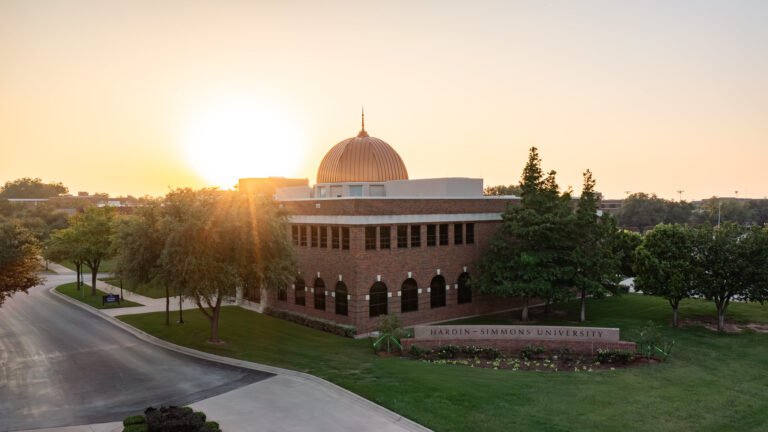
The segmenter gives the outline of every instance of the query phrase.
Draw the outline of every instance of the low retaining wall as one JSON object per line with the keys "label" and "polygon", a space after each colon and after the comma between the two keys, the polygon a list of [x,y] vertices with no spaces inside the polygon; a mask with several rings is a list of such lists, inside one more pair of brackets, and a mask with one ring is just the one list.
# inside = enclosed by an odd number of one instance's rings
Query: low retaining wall
{"label": "low retaining wall", "polygon": [[556,351],[563,348],[567,348],[573,352],[594,355],[598,349],[612,349],[636,351],[636,344],[632,342],[621,341],[613,342],[583,341],[561,341],[530,339],[500,340],[482,340],[448,339],[444,338],[438,339],[415,339],[409,338],[400,340],[406,353],[413,345],[423,348],[433,349],[443,345],[493,347],[508,355],[515,356],[528,345],[545,347],[543,348],[548,351]]}

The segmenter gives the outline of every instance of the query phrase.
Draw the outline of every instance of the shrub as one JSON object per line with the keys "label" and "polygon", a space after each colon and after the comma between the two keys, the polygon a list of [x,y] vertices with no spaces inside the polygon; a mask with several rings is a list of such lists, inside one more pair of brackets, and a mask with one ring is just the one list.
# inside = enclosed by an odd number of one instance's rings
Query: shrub
{"label": "shrub", "polygon": [[151,407],[146,409],[145,414],[149,432],[199,432],[204,426],[204,420],[205,416],[194,412],[191,408],[187,407],[167,406],[169,407],[161,407],[157,409]]}
{"label": "shrub", "polygon": [[330,321],[290,312],[286,311],[277,310],[270,308],[265,308],[264,314],[295,323],[318,330],[342,336],[353,338],[356,334],[356,328],[353,326],[340,324]]}
{"label": "shrub", "polygon": [[461,346],[460,349],[462,353],[468,356],[479,357],[492,360],[499,358],[503,354],[497,348],[489,347],[467,346]]}
{"label": "shrub", "polygon": [[437,354],[440,359],[451,359],[455,358],[461,351],[460,347],[453,345],[444,345],[437,348]]}
{"label": "shrub", "polygon": [[571,349],[567,348],[560,348],[558,351],[558,356],[561,360],[566,361],[573,361],[575,357]]}
{"label": "shrub", "polygon": [[134,425],[139,424],[146,424],[146,420],[144,416],[140,415],[132,415],[134,416],[129,416],[124,419],[123,421],[123,425],[126,426]]}
{"label": "shrub", "polygon": [[545,351],[544,347],[540,346],[527,345],[526,347],[521,350],[521,356],[525,359],[534,359],[538,358],[543,355]]}
{"label": "shrub", "polygon": [[427,356],[431,351],[432,350],[424,349],[415,345],[412,345],[409,352],[410,355],[418,359],[421,359]]}
{"label": "shrub", "polygon": [[205,429],[201,429],[201,432],[222,432],[218,423],[213,421],[209,421],[205,423],[204,428]]}
{"label": "shrub", "polygon": [[610,349],[598,349],[597,354],[597,361],[601,363],[618,364],[627,364],[634,358],[634,354],[630,350]]}
{"label": "shrub", "polygon": [[144,423],[145,424],[138,424],[126,425],[122,430],[122,432],[149,432],[148,426]]}
{"label": "shrub", "polygon": [[671,354],[672,349],[674,345],[674,340],[665,339],[661,334],[660,327],[652,321],[648,321],[648,323],[637,331],[638,336],[637,349],[640,354],[649,359],[655,355],[659,355],[662,361],[665,361]]}

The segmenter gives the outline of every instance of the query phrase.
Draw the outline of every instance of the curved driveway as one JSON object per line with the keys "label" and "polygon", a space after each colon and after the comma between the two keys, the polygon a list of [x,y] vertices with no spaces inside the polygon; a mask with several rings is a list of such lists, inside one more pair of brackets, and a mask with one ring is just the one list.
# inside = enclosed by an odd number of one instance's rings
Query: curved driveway
{"label": "curved driveway", "polygon": [[116,421],[127,415],[136,413],[151,405],[168,404],[184,405],[214,396],[272,376],[268,373],[232,367],[179,354],[142,341],[127,332],[48,293],[51,287],[74,280],[72,276],[50,275],[45,285],[31,289],[29,295],[17,294],[0,307],[0,431],[9,431]]}

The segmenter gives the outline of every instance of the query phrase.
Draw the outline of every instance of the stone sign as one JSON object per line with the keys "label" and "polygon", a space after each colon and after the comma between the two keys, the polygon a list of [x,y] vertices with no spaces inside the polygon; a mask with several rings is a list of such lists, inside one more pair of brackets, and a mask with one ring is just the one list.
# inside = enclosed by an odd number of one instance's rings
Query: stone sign
{"label": "stone sign", "polygon": [[452,340],[540,340],[563,341],[619,342],[619,328],[611,328],[580,327],[558,326],[531,326],[525,325],[515,326],[493,325],[451,325],[447,326],[414,326],[414,340],[437,340],[441,339]]}

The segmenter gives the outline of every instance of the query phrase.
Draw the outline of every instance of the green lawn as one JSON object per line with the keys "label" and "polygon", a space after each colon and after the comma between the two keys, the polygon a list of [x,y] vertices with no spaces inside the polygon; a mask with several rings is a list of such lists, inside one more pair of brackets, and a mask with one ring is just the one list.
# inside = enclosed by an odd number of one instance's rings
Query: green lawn
{"label": "green lawn", "polygon": [[[227,343],[216,347],[207,343],[208,323],[198,311],[185,313],[185,324],[165,327],[162,313],[119,317],[124,321],[163,339],[208,352],[307,372],[329,380],[437,431],[498,431],[521,430],[553,431],[636,430],[681,431],[768,430],[768,370],[768,334],[752,333],[721,335],[702,328],[664,329],[665,335],[676,340],[675,352],[667,363],[630,369],[587,373],[502,371],[423,363],[402,358],[381,358],[373,355],[368,341],[345,339],[235,307],[229,307],[222,313],[221,336]],[[671,312],[665,301],[639,294],[588,301],[588,326],[621,327],[623,339],[632,339],[632,334],[649,320],[666,323]],[[728,316],[768,323],[768,306],[733,304]],[[714,308],[702,301],[685,301],[682,317],[714,312]],[[573,324],[568,319],[576,316],[577,302],[560,307],[567,313],[560,318],[549,318],[541,322]],[[509,319],[501,315],[473,321],[499,323]]]}
{"label": "green lawn", "polygon": [[[112,273],[115,269],[116,263],[116,259],[111,258],[102,261],[99,267],[99,273]],[[58,263],[73,271],[77,271],[75,265],[70,261],[65,261]],[[83,265],[83,274],[90,274],[91,270],[87,265]]]}
{"label": "green lawn", "polygon": [[111,303],[102,306],[102,296],[107,294],[97,288],[95,296],[91,296],[91,289],[90,285],[84,285],[83,291],[77,290],[77,282],[70,283],[62,285],[56,288],[57,291],[68,296],[98,309],[106,309],[128,307],[142,306],[141,304],[126,300],[121,299],[121,304]]}
{"label": "green lawn", "polygon": [[[155,298],[165,298],[165,288],[159,284],[155,283],[139,284],[126,280],[123,280],[123,288],[127,290],[146,297]],[[121,282],[120,278],[108,277],[108,278],[99,279],[118,288]],[[170,293],[173,297],[173,292]]]}

